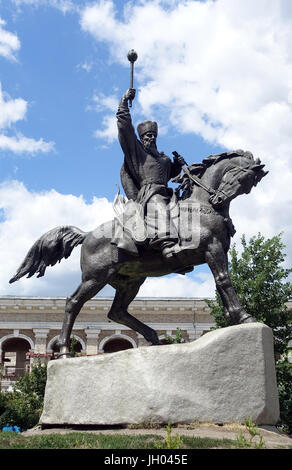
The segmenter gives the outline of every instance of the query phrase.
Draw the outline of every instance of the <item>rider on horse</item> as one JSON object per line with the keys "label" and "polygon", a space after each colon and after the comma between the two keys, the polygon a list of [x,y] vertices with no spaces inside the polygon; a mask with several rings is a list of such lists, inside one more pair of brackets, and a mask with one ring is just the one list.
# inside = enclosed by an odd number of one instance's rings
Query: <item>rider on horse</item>
{"label": "rider on horse", "polygon": [[140,140],[136,136],[127,102],[135,98],[135,89],[131,88],[123,95],[117,113],[117,120],[119,141],[124,153],[124,163],[121,170],[121,179],[123,188],[128,199],[135,201],[143,206],[150,247],[161,252],[164,257],[171,257],[174,253],[179,239],[177,230],[170,216],[169,204],[173,191],[168,186],[168,181],[178,175],[185,162],[182,156],[177,155],[173,161],[162,152],[158,152],[156,145],[158,130],[157,122],[145,121],[139,124],[137,128]]}

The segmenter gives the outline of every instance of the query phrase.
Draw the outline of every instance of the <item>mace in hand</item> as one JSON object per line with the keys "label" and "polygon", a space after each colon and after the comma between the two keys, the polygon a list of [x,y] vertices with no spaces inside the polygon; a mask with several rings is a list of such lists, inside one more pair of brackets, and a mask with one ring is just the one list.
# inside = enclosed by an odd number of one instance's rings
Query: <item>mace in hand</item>
{"label": "mace in hand", "polygon": [[[127,57],[131,64],[130,81],[130,88],[133,88],[134,76],[134,62],[137,60],[138,56],[138,55],[133,48],[128,52]],[[129,107],[132,107],[132,100],[129,100]]]}

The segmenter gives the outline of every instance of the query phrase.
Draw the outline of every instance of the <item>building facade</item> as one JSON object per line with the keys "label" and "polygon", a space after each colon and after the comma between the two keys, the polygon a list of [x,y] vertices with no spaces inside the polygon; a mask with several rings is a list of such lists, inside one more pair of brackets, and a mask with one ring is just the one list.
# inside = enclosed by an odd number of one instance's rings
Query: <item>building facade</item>
{"label": "building facade", "polygon": [[[62,327],[66,299],[58,297],[0,297],[0,361],[1,387],[3,391],[11,389],[14,381],[28,372],[36,361],[46,361],[56,358],[56,343]],[[138,298],[132,302],[129,308],[129,313],[156,330],[161,341],[167,343],[167,336],[176,337],[177,328],[181,330],[182,337],[185,342],[194,341],[207,332],[214,326],[214,321],[209,308],[204,299],[194,298]],[[108,319],[107,314],[110,309],[113,299],[96,297],[87,302],[84,306],[76,319],[72,333],[73,340],[71,348],[80,355],[88,356],[100,354],[106,354],[126,349],[151,345],[141,335],[123,325],[114,322]],[[287,306],[292,309],[292,300]]]}
{"label": "building facade", "polygon": [[[56,357],[56,342],[60,333],[64,316],[65,298],[41,297],[0,297],[0,353],[2,373],[2,390],[8,389],[15,380],[29,371],[33,363],[38,360],[50,360]],[[213,319],[210,315],[210,311],[204,299],[176,298],[146,298],[133,300],[129,308],[129,313],[156,330],[162,342],[167,342],[166,335],[175,337],[177,329],[181,330],[183,340],[187,342],[195,340],[210,329],[213,325]],[[96,298],[87,302],[76,319],[72,333],[74,344],[72,348],[81,355],[94,355],[115,352],[120,350],[151,345],[142,336],[125,326],[114,322],[108,319],[107,314],[111,306],[113,298]]]}

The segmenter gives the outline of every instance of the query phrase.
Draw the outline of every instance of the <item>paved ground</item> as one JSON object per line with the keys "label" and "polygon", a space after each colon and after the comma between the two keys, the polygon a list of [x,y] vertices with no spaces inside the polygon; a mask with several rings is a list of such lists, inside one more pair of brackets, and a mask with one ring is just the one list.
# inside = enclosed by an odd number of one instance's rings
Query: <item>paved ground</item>
{"label": "paved ground", "polygon": [[[172,435],[175,436],[175,434],[198,437],[207,437],[219,439],[229,438],[230,439],[235,439],[241,431],[248,439],[250,436],[245,426],[236,423],[232,424],[219,425],[207,423],[196,423],[192,425],[179,425],[176,427],[172,426]],[[26,436],[30,436],[38,434],[44,435],[49,434],[63,434],[71,432],[84,432],[110,434],[125,434],[129,435],[146,434],[153,434],[166,436],[166,432],[165,427],[157,428],[145,428],[133,429],[133,427],[94,428],[50,428],[42,430],[40,426],[34,428],[21,434]],[[258,428],[263,438],[266,449],[292,449],[292,438],[278,431],[276,427],[272,426],[259,426]]]}

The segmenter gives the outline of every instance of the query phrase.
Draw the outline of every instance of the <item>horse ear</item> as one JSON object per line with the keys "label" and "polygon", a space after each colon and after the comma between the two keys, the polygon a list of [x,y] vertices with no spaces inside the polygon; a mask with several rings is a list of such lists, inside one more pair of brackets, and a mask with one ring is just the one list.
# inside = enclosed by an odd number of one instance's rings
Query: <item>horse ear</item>
{"label": "horse ear", "polygon": [[258,171],[262,170],[265,166],[265,164],[257,164],[253,165],[251,169],[257,171]]}
{"label": "horse ear", "polygon": [[255,183],[254,181],[254,186],[258,186],[257,185],[261,180],[264,177],[270,172],[268,171],[262,171],[262,168],[260,172],[256,174]]}

